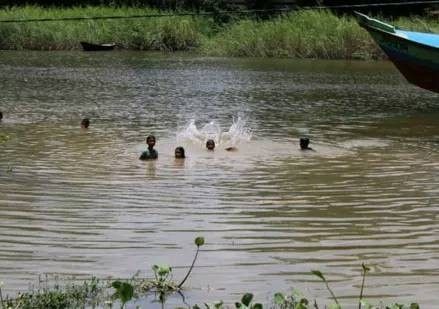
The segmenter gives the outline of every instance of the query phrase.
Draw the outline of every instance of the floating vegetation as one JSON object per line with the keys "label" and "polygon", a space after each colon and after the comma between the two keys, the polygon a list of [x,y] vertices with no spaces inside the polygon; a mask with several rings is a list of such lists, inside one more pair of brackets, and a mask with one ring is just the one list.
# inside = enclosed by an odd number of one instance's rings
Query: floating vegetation
{"label": "floating vegetation", "polygon": [[7,135],[3,133],[0,132],[0,144],[7,142],[10,138],[9,135]]}
{"label": "floating vegetation", "polygon": [[[0,282],[0,302],[1,308],[20,308],[31,309],[92,307],[101,306],[107,306],[111,307],[115,304],[120,304],[121,309],[125,308],[127,304],[140,296],[144,296],[151,292],[159,295],[159,301],[164,305],[166,301],[166,296],[172,293],[181,292],[182,287],[190,275],[197,259],[200,248],[205,242],[204,237],[197,237],[194,242],[197,248],[193,261],[183,280],[179,283],[172,281],[172,267],[165,264],[152,265],[154,279],[138,279],[134,276],[128,280],[116,280],[105,283],[95,277],[80,284],[68,284],[62,287],[57,284],[52,288],[44,287],[24,293],[19,293],[16,298],[3,297]],[[273,297],[273,303],[268,308],[287,309],[317,309],[321,308],[338,309],[343,308],[330,287],[328,281],[322,272],[313,269],[312,273],[321,279],[330,293],[334,303],[327,306],[320,307],[316,300],[311,301],[294,290],[291,294],[284,294],[280,292],[276,292]],[[409,305],[397,304],[375,306],[364,300],[363,296],[366,274],[370,269],[362,263],[362,280],[358,308],[363,309],[419,309],[420,307],[416,302]],[[263,304],[254,301],[253,293],[245,293],[239,301],[235,302],[235,309],[264,309]],[[205,303],[201,305],[193,305],[192,309],[222,309],[229,308],[222,300],[214,303]]]}

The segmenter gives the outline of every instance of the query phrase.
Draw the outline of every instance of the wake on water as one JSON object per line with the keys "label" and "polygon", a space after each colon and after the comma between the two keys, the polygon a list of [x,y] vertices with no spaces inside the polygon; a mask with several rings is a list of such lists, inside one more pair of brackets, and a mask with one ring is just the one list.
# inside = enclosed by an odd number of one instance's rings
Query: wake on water
{"label": "wake on water", "polygon": [[233,118],[233,122],[228,131],[223,131],[219,123],[212,121],[206,124],[199,130],[195,124],[195,120],[191,120],[186,127],[177,133],[177,141],[181,143],[189,143],[197,145],[204,146],[207,140],[211,139],[214,140],[216,145],[220,145],[223,147],[233,147],[245,142],[251,141],[252,134],[251,129],[247,126],[246,122],[243,118],[239,117],[237,119]]}

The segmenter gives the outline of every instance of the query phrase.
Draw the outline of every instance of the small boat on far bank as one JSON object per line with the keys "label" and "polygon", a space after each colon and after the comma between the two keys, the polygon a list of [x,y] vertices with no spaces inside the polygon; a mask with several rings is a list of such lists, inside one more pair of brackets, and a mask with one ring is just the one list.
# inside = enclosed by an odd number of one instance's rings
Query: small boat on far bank
{"label": "small boat on far bank", "polygon": [[358,19],[359,25],[366,29],[375,41],[409,82],[420,87],[434,92],[439,93],[439,34],[408,31],[402,30],[361,13],[355,12]]}
{"label": "small boat on far bank", "polygon": [[112,43],[104,44],[97,44],[81,41],[80,43],[84,51],[109,51],[114,49],[116,45],[117,44]]}

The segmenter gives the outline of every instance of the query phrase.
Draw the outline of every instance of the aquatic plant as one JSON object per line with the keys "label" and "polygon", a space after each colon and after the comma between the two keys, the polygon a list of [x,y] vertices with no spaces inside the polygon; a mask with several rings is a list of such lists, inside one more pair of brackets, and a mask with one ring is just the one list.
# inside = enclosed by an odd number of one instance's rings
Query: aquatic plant
{"label": "aquatic plant", "polygon": [[263,308],[262,304],[258,303],[252,304],[253,296],[253,294],[251,293],[247,293],[243,295],[240,302],[236,302],[234,306],[238,309],[261,309]]}
{"label": "aquatic plant", "polygon": [[317,270],[312,270],[311,273],[320,278],[324,282],[327,289],[330,293],[335,302],[335,306],[333,306],[334,309],[337,308],[341,308],[341,307],[335,295],[330,287],[328,282],[321,271]]}
{"label": "aquatic plant", "polygon": [[[87,306],[88,305],[94,306],[102,301],[98,298],[103,292],[106,289],[99,279],[94,277],[90,280],[86,280],[81,284],[70,283],[62,287],[57,284],[51,288],[46,286],[24,293],[19,293],[16,298],[1,297],[2,308],[21,308],[26,309],[37,308],[74,308]],[[0,296],[1,294],[1,286],[0,288]]]}
{"label": "aquatic plant", "polygon": [[283,293],[279,292],[275,293],[274,296],[274,302],[276,306],[280,309],[286,309],[290,308],[297,309],[308,309],[309,300],[301,296],[298,292],[294,291],[291,295],[284,295]]}
{"label": "aquatic plant", "polygon": [[112,286],[116,291],[113,295],[113,299],[119,299],[121,303],[121,308],[124,308],[126,303],[132,299],[134,295],[134,286],[127,282],[117,281],[112,282]]}
{"label": "aquatic plant", "polygon": [[0,132],[0,144],[4,143],[10,139],[10,138],[9,136],[5,134]]}

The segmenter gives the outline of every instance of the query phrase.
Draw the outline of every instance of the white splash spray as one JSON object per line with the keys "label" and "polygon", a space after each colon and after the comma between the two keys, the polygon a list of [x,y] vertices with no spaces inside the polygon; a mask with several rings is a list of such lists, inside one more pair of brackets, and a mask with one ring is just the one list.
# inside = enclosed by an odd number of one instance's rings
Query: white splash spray
{"label": "white splash spray", "polygon": [[191,120],[187,126],[177,133],[177,141],[181,143],[190,143],[204,147],[205,142],[209,139],[213,139],[217,145],[220,145],[224,147],[236,146],[243,142],[247,142],[251,140],[252,134],[251,129],[247,125],[246,121],[243,118],[239,117],[237,119],[233,118],[233,122],[228,131],[223,131],[219,123],[212,121],[206,124],[199,130],[195,124],[195,120]]}

